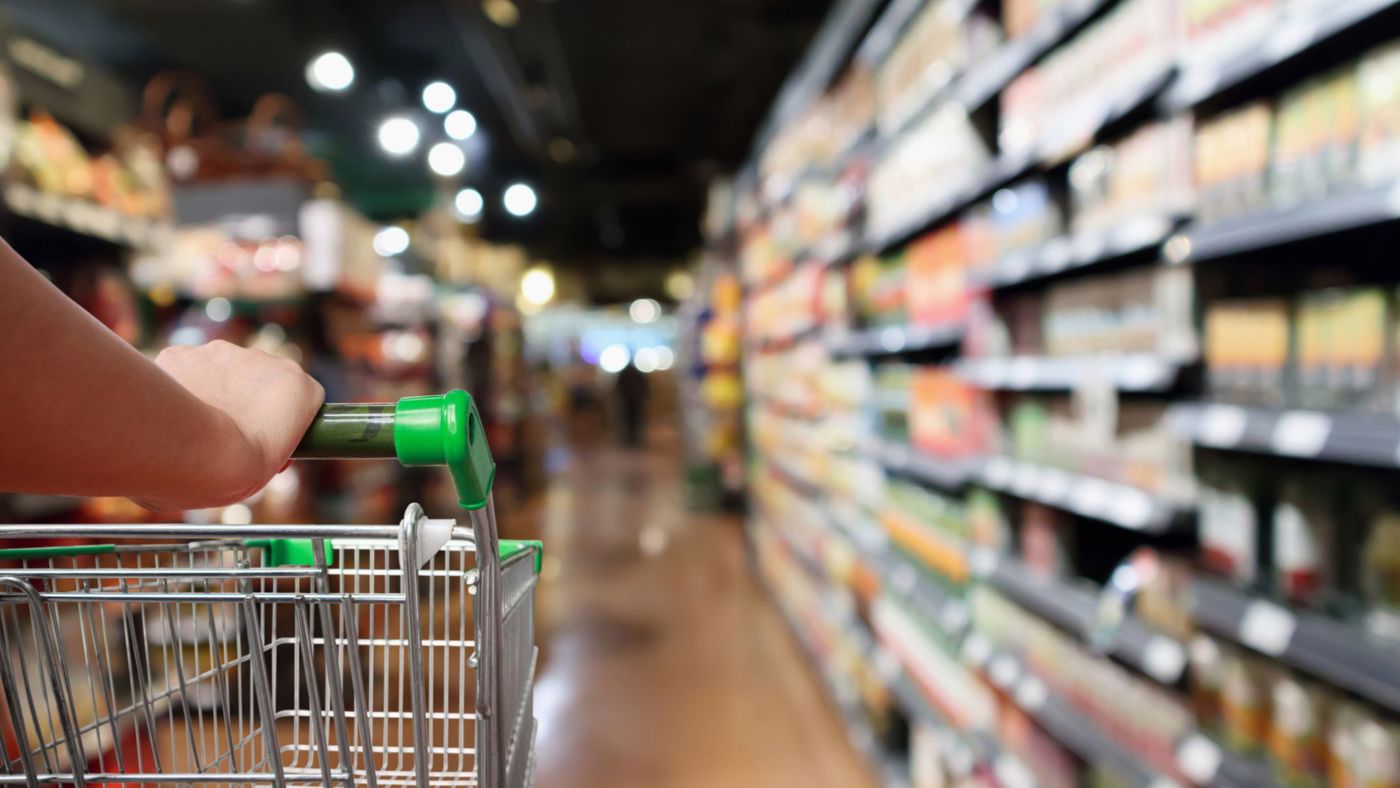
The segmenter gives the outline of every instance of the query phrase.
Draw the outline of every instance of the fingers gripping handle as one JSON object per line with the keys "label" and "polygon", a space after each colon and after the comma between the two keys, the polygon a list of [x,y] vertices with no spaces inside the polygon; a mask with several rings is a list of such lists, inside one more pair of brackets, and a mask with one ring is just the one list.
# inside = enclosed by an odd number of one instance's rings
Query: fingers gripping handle
{"label": "fingers gripping handle", "polygon": [[495,467],[473,398],[466,391],[454,390],[442,395],[405,398],[394,404],[326,404],[321,410],[293,454],[295,459],[370,458],[396,458],[405,466],[446,465],[453,479],[460,505],[466,509],[479,509],[486,505],[494,479]]}

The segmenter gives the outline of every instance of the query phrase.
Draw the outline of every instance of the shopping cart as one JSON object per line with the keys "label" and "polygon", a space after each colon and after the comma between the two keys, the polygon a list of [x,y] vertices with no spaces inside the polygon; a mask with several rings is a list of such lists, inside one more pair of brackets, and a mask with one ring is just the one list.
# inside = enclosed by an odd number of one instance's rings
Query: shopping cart
{"label": "shopping cart", "polygon": [[0,544],[31,545],[37,540],[68,539],[71,546],[11,546],[0,550],[0,784],[240,784],[380,786],[529,786],[532,782],[535,724],[533,716],[533,592],[541,562],[540,544],[498,540],[491,494],[494,466],[470,395],[457,391],[442,396],[403,399],[395,405],[326,405],[297,451],[298,458],[396,458],[406,465],[447,465],[471,528],[428,516],[414,503],[397,526],[333,525],[0,525]]}

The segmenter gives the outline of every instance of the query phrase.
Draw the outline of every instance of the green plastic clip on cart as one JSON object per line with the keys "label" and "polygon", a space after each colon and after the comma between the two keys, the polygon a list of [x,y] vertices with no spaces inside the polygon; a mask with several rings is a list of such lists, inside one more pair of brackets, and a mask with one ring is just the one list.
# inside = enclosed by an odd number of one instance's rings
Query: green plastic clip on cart
{"label": "green plastic clip on cart", "polygon": [[0,732],[19,747],[9,764],[28,784],[108,782],[159,784],[213,783],[430,786],[447,784],[519,788],[533,783],[535,721],[533,715],[533,601],[541,560],[541,544],[498,539],[491,492],[495,469],[473,399],[465,391],[405,399],[395,404],[327,404],[293,455],[299,459],[396,459],[405,466],[446,466],[471,525],[429,517],[414,503],[397,525],[0,525],[0,543],[45,539],[120,540],[107,544],[0,550]]}

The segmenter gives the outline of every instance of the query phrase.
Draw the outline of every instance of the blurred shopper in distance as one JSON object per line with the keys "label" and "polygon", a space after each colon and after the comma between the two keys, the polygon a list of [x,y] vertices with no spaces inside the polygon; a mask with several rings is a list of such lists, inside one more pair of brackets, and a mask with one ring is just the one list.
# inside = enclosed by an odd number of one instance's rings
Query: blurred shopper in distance
{"label": "blurred shopper in distance", "polygon": [[646,410],[650,392],[647,377],[634,364],[630,363],[617,374],[613,388],[622,440],[623,445],[629,448],[637,448],[643,446],[646,423]]}
{"label": "blurred shopper in distance", "polygon": [[61,293],[5,243],[0,240],[0,354],[6,369],[0,376],[0,401],[6,403],[0,421],[4,444],[0,451],[0,491],[50,494],[127,496],[156,509],[187,509],[235,503],[257,491],[283,467],[323,401],[323,388],[294,362],[220,341],[197,347],[170,347],[152,362]]}

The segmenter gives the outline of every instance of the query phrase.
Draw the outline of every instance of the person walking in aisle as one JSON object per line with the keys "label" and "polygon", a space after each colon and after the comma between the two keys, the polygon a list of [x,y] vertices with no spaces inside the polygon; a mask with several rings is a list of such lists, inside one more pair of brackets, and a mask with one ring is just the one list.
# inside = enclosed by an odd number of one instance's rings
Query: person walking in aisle
{"label": "person walking in aisle", "polygon": [[218,340],[199,347],[171,347],[149,360],[69,299],[8,246],[0,240],[0,429],[0,492],[129,497],[152,509],[176,510],[225,505],[240,501],[262,488],[286,463],[323,401],[324,390],[294,362]]}
{"label": "person walking in aisle", "polygon": [[614,392],[623,445],[628,448],[641,448],[644,443],[646,423],[646,412],[649,396],[649,380],[634,364],[630,363],[618,373],[614,383]]}

